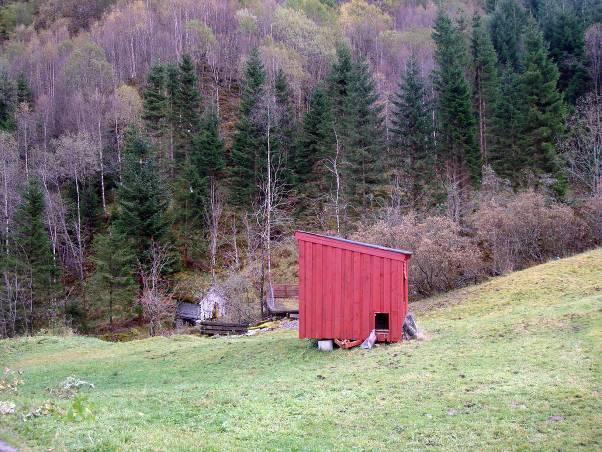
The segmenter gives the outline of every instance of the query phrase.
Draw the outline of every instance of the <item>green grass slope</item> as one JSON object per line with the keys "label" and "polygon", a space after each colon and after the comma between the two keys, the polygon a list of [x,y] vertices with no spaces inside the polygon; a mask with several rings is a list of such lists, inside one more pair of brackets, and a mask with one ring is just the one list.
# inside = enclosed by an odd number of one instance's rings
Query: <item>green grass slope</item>
{"label": "green grass slope", "polygon": [[[0,437],[30,449],[109,450],[291,450],[511,449],[600,450],[602,417],[602,249],[499,278],[413,305],[430,339],[363,350],[339,351],[327,354],[317,352],[308,342],[298,340],[293,330],[242,338],[214,339],[181,336],[112,344],[84,337],[38,337],[0,342],[0,364],[23,371],[18,392],[0,391],[0,400],[15,402],[17,414],[0,416]],[[49,392],[70,374],[94,383],[96,388],[85,391],[92,416],[63,416],[75,402]],[[21,416],[48,401],[54,402],[54,412],[24,421]]]}

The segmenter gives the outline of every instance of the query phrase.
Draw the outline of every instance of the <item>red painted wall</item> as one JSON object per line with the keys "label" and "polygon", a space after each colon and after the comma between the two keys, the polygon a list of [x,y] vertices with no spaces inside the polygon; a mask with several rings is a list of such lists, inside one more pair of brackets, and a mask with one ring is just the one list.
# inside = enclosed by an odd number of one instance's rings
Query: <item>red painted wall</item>
{"label": "red painted wall", "polygon": [[389,313],[389,335],[379,335],[379,339],[393,342],[400,341],[402,337],[402,326],[407,310],[408,297],[407,268],[411,252],[396,250],[298,231],[294,234],[298,244],[299,258],[299,338],[336,339],[365,339],[375,327],[375,312]]}

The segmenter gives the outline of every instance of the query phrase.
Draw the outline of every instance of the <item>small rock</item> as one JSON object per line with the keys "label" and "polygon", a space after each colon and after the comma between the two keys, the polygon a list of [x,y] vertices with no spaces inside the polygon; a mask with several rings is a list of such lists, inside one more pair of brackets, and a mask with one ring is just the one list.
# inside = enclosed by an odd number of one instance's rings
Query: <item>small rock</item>
{"label": "small rock", "polygon": [[0,401],[0,415],[5,415],[14,414],[15,412],[16,406],[13,402],[7,401]]}
{"label": "small rock", "polygon": [[549,416],[548,420],[552,422],[559,422],[565,420],[565,417],[560,415]]}
{"label": "small rock", "polygon": [[447,412],[448,415],[453,416],[458,414],[458,410],[453,408],[450,408]]}

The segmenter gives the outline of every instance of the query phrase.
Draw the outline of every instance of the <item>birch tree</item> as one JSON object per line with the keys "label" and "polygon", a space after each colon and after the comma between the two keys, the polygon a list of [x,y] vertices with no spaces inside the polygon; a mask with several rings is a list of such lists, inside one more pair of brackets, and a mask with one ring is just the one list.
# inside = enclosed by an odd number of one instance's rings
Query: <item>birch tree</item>
{"label": "birch tree", "polygon": [[213,283],[216,281],[216,276],[215,272],[218,247],[219,233],[223,209],[223,196],[214,177],[211,177],[209,181],[208,194],[205,206],[205,220],[208,228],[209,240],[209,245],[211,272]]}
{"label": "birch tree", "polygon": [[4,248],[4,252],[8,253],[9,248],[10,226],[13,212],[18,199],[18,195],[17,191],[20,184],[20,178],[19,171],[20,167],[16,141],[13,135],[4,131],[0,131],[0,147],[1,171],[0,175],[1,179],[0,190],[2,190],[1,194],[3,221],[2,232]]}
{"label": "birch tree", "polygon": [[569,132],[560,144],[562,154],[567,162],[569,174],[574,181],[585,189],[589,194],[593,195],[602,193],[602,121],[601,117],[602,101],[602,96],[592,92],[578,101],[575,112],[569,119],[567,124]]}
{"label": "birch tree", "polygon": [[173,298],[166,281],[164,280],[163,275],[171,261],[169,249],[156,243],[152,243],[150,247],[148,265],[140,265],[140,271],[143,289],[139,301],[145,319],[149,325],[149,335],[154,336],[161,332],[164,323],[172,320],[175,312],[175,304]]}
{"label": "birch tree", "polygon": [[99,166],[97,148],[93,138],[88,133],[81,133],[75,134],[68,134],[61,137],[55,141],[56,156],[56,170],[57,174],[74,183],[76,198],[76,211],[75,228],[78,275],[84,299],[84,307],[86,303],[84,282],[85,280],[85,250],[88,237],[84,237],[84,232],[82,228],[82,185],[97,171]]}
{"label": "birch tree", "polygon": [[[259,200],[255,209],[262,251],[262,275],[261,290],[263,294],[264,283],[267,279],[267,289],[271,291],[272,283],[272,243],[288,222],[288,216],[286,212],[288,201],[286,182],[286,156],[289,149],[283,149],[278,139],[286,115],[281,103],[277,102],[275,91],[269,86],[264,92],[258,109],[253,116],[254,121],[262,132],[265,139],[265,150],[261,156],[259,180]],[[262,316],[265,312],[265,307],[262,302]]]}

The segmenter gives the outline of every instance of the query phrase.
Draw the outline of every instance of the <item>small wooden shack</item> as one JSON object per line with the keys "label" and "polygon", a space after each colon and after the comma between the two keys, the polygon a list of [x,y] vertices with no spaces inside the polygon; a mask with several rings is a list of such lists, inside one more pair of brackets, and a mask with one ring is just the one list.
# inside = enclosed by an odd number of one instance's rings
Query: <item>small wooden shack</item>
{"label": "small wooden shack", "polygon": [[182,301],[178,302],[176,313],[176,327],[181,327],[185,324],[195,325],[207,320],[215,320],[224,318],[227,313],[227,301],[225,296],[219,288],[214,286],[207,291],[203,296],[199,298],[197,303],[193,303]]}
{"label": "small wooden shack", "polygon": [[334,339],[345,341],[364,340],[374,329],[379,342],[396,342],[401,340],[403,335],[402,328],[408,305],[408,264],[412,253],[344,239],[298,231],[294,234],[298,244],[299,258],[299,338]]}
{"label": "small wooden shack", "polygon": [[226,311],[227,300],[222,290],[215,286],[212,286],[207,292],[199,301],[200,320],[206,320],[222,318],[226,315]]}

